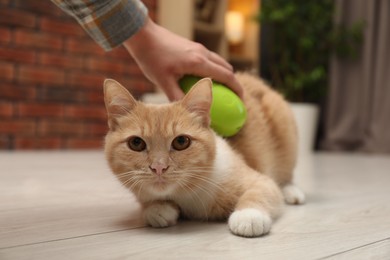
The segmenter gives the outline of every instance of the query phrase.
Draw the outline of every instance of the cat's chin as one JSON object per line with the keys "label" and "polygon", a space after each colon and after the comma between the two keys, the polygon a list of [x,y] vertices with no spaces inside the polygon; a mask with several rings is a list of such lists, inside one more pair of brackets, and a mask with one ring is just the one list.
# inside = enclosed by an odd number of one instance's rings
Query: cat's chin
{"label": "cat's chin", "polygon": [[148,185],[149,190],[156,195],[167,195],[173,192],[174,188],[174,185],[163,179],[156,179],[156,180],[152,182]]}
{"label": "cat's chin", "polygon": [[156,180],[156,181],[152,183],[152,187],[158,190],[162,190],[166,189],[169,185],[166,181]]}

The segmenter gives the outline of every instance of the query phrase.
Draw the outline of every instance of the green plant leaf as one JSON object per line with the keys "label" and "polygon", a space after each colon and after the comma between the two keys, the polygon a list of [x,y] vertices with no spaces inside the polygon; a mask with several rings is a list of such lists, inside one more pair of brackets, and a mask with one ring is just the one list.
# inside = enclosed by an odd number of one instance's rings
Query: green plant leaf
{"label": "green plant leaf", "polygon": [[334,0],[305,1],[301,0],[263,0],[260,14],[256,17],[258,21],[265,24],[271,28],[271,32],[267,37],[266,47],[268,45],[269,62],[267,66],[271,76],[270,80],[272,85],[290,101],[298,101],[319,103],[324,96],[328,83],[328,70],[330,57],[333,53],[339,58],[352,60],[359,56],[359,50],[363,40],[364,23],[360,20],[349,27],[333,24]]}

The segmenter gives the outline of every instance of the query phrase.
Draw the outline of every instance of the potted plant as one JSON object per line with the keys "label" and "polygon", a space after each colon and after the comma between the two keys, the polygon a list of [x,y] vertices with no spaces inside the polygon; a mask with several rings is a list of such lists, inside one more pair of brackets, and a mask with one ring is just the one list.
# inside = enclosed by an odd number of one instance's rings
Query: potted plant
{"label": "potted plant", "polygon": [[357,56],[362,37],[363,22],[359,22],[349,28],[333,24],[334,8],[334,0],[307,1],[295,0],[286,1],[282,0],[263,0],[260,13],[257,19],[261,24],[261,71],[262,77],[269,81],[288,101],[293,102],[293,111],[296,112],[296,117],[301,138],[300,149],[312,152],[317,124],[318,110],[324,102],[329,81],[328,70],[331,54],[343,58],[352,58]]}

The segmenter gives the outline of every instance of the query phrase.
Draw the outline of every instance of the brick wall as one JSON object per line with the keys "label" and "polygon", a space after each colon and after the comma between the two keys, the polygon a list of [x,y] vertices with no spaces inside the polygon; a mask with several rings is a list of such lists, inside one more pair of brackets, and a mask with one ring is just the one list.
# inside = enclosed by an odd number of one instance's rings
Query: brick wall
{"label": "brick wall", "polygon": [[[103,137],[107,130],[106,117],[102,92],[102,85],[104,78],[108,77],[116,79],[122,83],[136,96],[153,89],[152,85],[148,82],[124,48],[120,47],[110,52],[106,53],[85,33],[75,20],[64,13],[48,0],[0,0],[0,149],[58,149],[101,148]],[[148,7],[150,15],[153,19],[156,7],[156,0],[143,1]]]}

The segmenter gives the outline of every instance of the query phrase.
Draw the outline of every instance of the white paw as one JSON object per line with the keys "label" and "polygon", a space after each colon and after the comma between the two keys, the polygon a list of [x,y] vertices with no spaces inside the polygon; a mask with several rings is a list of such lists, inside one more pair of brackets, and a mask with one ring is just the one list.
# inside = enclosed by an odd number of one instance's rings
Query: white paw
{"label": "white paw", "polygon": [[271,228],[272,221],[268,214],[260,210],[252,208],[245,209],[239,210],[233,212],[229,218],[228,225],[230,229],[233,234],[245,237],[255,237],[263,235],[269,232]]}
{"label": "white paw", "polygon": [[287,184],[289,185],[284,186],[282,190],[284,195],[285,201],[287,204],[293,204],[297,205],[302,204],[305,202],[305,194],[296,186],[292,184]]}
{"label": "white paw", "polygon": [[171,204],[165,203],[167,204],[154,204],[148,207],[144,210],[144,217],[146,221],[150,226],[159,228],[171,226],[176,224],[179,214],[178,210],[173,206]]}

